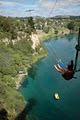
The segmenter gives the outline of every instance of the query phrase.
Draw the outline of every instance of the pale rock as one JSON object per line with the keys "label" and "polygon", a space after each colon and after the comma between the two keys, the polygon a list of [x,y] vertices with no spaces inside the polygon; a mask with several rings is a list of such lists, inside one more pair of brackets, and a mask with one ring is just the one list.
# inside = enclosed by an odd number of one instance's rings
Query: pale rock
{"label": "pale rock", "polygon": [[31,38],[32,43],[33,41],[32,48],[35,49],[40,43],[38,36],[36,34],[32,33]]}

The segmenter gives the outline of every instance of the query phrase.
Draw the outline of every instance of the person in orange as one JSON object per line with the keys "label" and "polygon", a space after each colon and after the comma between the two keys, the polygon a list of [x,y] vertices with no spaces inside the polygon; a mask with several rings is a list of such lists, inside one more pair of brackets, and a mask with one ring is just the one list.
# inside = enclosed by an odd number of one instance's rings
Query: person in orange
{"label": "person in orange", "polygon": [[58,68],[55,64],[54,67],[57,71],[61,73],[64,78],[64,79],[69,80],[73,78],[74,78],[74,73],[73,64],[73,60],[71,60],[71,64],[69,65],[68,65],[67,69],[62,68],[58,63]]}

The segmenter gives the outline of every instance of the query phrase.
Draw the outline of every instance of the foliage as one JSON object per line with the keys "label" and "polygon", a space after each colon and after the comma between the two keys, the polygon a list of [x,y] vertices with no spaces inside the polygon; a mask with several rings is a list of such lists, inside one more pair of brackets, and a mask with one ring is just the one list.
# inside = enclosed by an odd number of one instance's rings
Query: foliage
{"label": "foliage", "polygon": [[8,32],[10,31],[10,24],[8,18],[4,18],[4,20],[3,18],[0,24],[0,25],[3,29],[3,31]]}
{"label": "foliage", "polygon": [[25,39],[21,39],[23,40],[18,41],[16,45],[15,43],[14,49],[18,51],[20,51],[25,55],[27,55],[32,53],[31,41],[29,39],[29,41]]}
{"label": "foliage", "polygon": [[74,22],[69,22],[71,23],[68,23],[67,27],[69,28],[67,29],[74,30]]}
{"label": "foliage", "polygon": [[57,35],[58,34],[58,30],[55,30],[55,34]]}
{"label": "foliage", "polygon": [[49,32],[49,28],[48,27],[44,27],[43,30],[43,32],[48,33]]}
{"label": "foliage", "polygon": [[34,26],[33,17],[29,17],[28,19],[28,23],[30,27],[30,29],[31,27],[33,31],[34,30]]}
{"label": "foliage", "polygon": [[26,102],[25,102],[23,97],[14,89],[6,85],[4,84],[6,83],[0,82],[0,99],[1,97],[0,102],[0,110],[3,109],[5,109],[7,111],[8,115],[8,119],[11,120],[15,117],[16,117],[16,113],[18,113],[18,114],[22,111],[24,107]]}

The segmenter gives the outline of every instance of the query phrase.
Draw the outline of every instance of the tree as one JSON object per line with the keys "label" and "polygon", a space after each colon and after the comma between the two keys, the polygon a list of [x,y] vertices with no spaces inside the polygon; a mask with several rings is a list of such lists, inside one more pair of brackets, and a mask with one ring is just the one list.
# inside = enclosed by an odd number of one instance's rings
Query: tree
{"label": "tree", "polygon": [[32,32],[36,31],[35,30],[34,26],[33,17],[29,17],[28,20],[28,25],[31,29]]}
{"label": "tree", "polygon": [[15,85],[15,81],[13,80],[11,75],[4,75],[2,79],[2,80],[7,86],[14,87]]}
{"label": "tree", "polygon": [[58,34],[58,30],[55,30],[55,34],[57,35]]}
{"label": "tree", "polygon": [[11,22],[7,19],[9,18],[6,18],[2,20],[2,23],[3,29],[5,32],[9,32],[10,30],[10,24]]}
{"label": "tree", "polygon": [[5,67],[2,67],[1,70],[2,74],[5,75],[10,75],[14,77],[15,75],[16,77],[17,72],[15,68],[15,66],[9,66]]}
{"label": "tree", "polygon": [[47,33],[49,32],[49,27],[44,27],[43,30],[46,34]]}
{"label": "tree", "polygon": [[74,22],[71,22],[67,24],[68,29],[70,30],[74,30]]}
{"label": "tree", "polygon": [[17,37],[17,31],[16,31],[14,26],[12,25],[10,29],[11,37],[11,39],[16,39]]}

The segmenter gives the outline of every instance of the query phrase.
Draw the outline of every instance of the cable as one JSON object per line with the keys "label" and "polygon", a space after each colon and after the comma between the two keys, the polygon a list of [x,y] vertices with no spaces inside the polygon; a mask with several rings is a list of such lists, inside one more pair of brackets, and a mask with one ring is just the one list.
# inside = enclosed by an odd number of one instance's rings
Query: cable
{"label": "cable", "polygon": [[49,18],[52,13],[58,1],[59,0],[56,0],[56,1],[49,15]]}
{"label": "cable", "polygon": [[[50,51],[48,47],[46,46],[49,52],[55,57],[57,62],[61,62],[62,61],[57,55],[55,50],[50,43],[51,42],[48,42],[54,52]],[[59,0],[56,0],[54,6],[53,6],[51,11],[49,15],[49,18],[56,5],[58,1]],[[63,62],[61,63],[65,64]],[[53,55],[53,53],[54,53],[54,54]],[[66,65],[64,65],[64,66],[65,66]]]}
{"label": "cable", "polygon": [[51,52],[47,46],[46,47],[50,53],[51,53],[54,58],[55,56],[56,61],[60,60],[56,57],[57,56],[53,54],[52,51]]}
{"label": "cable", "polygon": [[53,57],[55,57],[56,61],[62,66],[64,67],[62,68],[66,68],[66,67],[63,61],[57,56],[56,51],[52,46],[49,41],[48,44],[52,47],[50,48],[54,51],[52,52],[45,44],[46,47]]}
{"label": "cable", "polygon": [[[55,55],[53,53],[49,50],[52,54],[53,55],[54,55],[54,56],[58,62],[59,60],[59,59],[57,55],[56,56],[56,52],[57,51],[53,50],[55,54]],[[58,1],[59,0],[56,0],[54,5],[49,15],[49,18],[56,5]],[[52,49],[53,49],[52,45],[48,42]]]}
{"label": "cable", "polygon": [[52,46],[50,42],[48,42],[54,52],[57,59],[59,60],[59,56],[58,58],[56,51]]}

